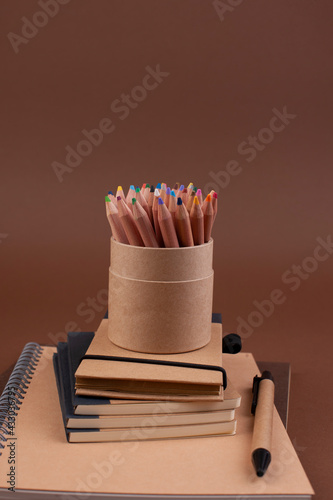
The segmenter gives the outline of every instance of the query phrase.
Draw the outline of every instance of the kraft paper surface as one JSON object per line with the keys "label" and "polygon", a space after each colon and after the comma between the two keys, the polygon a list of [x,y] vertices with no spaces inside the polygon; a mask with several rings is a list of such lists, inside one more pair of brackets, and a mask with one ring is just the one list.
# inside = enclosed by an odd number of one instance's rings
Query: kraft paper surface
{"label": "kraft paper surface", "polygon": [[[210,437],[162,441],[109,443],[69,444],[66,440],[51,357],[56,348],[46,347],[21,406],[16,422],[17,450],[17,478],[16,489],[44,491],[85,492],[91,495],[95,493],[146,495],[152,494],[179,495],[271,495],[286,494],[311,495],[313,491],[276,410],[273,417],[272,462],[264,478],[256,478],[251,461],[251,445],[253,426],[253,417],[250,412],[253,376],[258,374],[258,369],[251,354],[224,355],[224,364],[236,388],[242,396],[242,405],[237,411],[237,434],[230,437]],[[8,447],[0,458],[0,487],[7,491]]]}

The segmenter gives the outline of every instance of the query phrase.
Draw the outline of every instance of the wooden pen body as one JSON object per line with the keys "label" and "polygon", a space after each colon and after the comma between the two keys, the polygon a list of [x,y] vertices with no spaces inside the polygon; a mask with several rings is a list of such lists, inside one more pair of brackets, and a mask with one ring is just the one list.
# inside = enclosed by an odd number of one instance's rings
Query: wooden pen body
{"label": "wooden pen body", "polygon": [[275,386],[273,381],[269,379],[262,379],[260,383],[257,406],[256,407],[252,442],[252,451],[261,448],[270,451],[271,447],[272,430]]}

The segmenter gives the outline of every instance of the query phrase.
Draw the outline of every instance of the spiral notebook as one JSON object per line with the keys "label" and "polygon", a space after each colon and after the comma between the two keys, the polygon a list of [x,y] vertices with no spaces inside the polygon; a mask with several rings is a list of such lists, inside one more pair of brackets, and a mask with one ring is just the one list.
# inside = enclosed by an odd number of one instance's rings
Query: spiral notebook
{"label": "spiral notebook", "polygon": [[259,371],[251,354],[224,355],[224,366],[242,397],[242,403],[238,411],[238,425],[237,434],[229,438],[215,437],[153,441],[138,441],[114,443],[87,443],[71,444],[66,441],[52,361],[56,348],[28,344],[20,357],[0,399],[0,499],[36,499],[50,500],[56,497],[68,500],[77,498],[95,500],[107,497],[128,499],[150,497],[151,500],[164,498],[177,499],[184,495],[195,498],[211,495],[222,500],[228,500],[244,497],[250,499],[309,500],[313,491],[289,438],[276,410],[274,414],[272,450],[272,463],[264,478],[257,478],[254,473],[250,457],[253,421],[250,410],[252,379]]}

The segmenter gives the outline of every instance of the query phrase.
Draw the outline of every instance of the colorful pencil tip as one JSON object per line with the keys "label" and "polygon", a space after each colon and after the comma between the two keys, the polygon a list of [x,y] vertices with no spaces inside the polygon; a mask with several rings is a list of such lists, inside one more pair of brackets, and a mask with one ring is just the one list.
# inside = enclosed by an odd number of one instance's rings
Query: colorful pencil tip
{"label": "colorful pencil tip", "polygon": [[130,190],[136,191],[135,190],[135,186],[134,185],[130,185]]}
{"label": "colorful pencil tip", "polygon": [[110,202],[111,201],[109,197],[107,196],[105,196],[105,202]]}
{"label": "colorful pencil tip", "polygon": [[161,187],[161,183],[158,183],[156,187],[156,189],[159,189],[160,191]]}
{"label": "colorful pencil tip", "polygon": [[213,194],[213,198],[216,198],[217,200],[218,196],[218,195],[215,191]]}
{"label": "colorful pencil tip", "polygon": [[117,201],[121,201],[122,197],[121,199],[121,196],[117,196]]}
{"label": "colorful pencil tip", "polygon": [[202,193],[201,189],[198,189],[196,193],[198,197],[199,196],[203,194]]}
{"label": "colorful pencil tip", "polygon": [[199,200],[197,196],[196,195],[193,202],[195,205],[199,205]]}
{"label": "colorful pencil tip", "polygon": [[167,187],[166,192],[167,195],[170,195],[171,191],[170,187]]}
{"label": "colorful pencil tip", "polygon": [[150,184],[146,183],[145,188],[150,188]]}
{"label": "colorful pencil tip", "polygon": [[181,198],[179,196],[177,200],[177,205],[182,205],[183,203]]}
{"label": "colorful pencil tip", "polygon": [[193,187],[193,191],[196,193],[198,189],[197,187]]}
{"label": "colorful pencil tip", "polygon": [[158,200],[158,204],[161,205],[165,203],[163,201],[162,198],[159,198]]}
{"label": "colorful pencil tip", "polygon": [[152,184],[150,187],[150,192],[154,192],[155,190],[154,186]]}
{"label": "colorful pencil tip", "polygon": [[181,185],[179,189],[179,191],[183,191],[184,189],[184,185]]}
{"label": "colorful pencil tip", "polygon": [[139,187],[136,187],[135,191],[137,192],[137,193],[141,191]]}
{"label": "colorful pencil tip", "polygon": [[118,192],[119,191],[123,191],[123,190],[122,186],[118,186],[117,191]]}
{"label": "colorful pencil tip", "polygon": [[209,193],[206,198],[207,203],[208,202],[211,202],[211,196]]}
{"label": "colorful pencil tip", "polygon": [[109,191],[108,194],[113,196],[113,195],[112,191]]}
{"label": "colorful pencil tip", "polygon": [[136,198],[132,198],[132,204],[133,206],[136,202],[137,201]]}
{"label": "colorful pencil tip", "polygon": [[170,196],[176,197],[175,191],[172,189],[170,194],[172,195]]}
{"label": "colorful pencil tip", "polygon": [[158,188],[156,188],[154,192],[154,195],[158,197],[160,196],[160,192]]}

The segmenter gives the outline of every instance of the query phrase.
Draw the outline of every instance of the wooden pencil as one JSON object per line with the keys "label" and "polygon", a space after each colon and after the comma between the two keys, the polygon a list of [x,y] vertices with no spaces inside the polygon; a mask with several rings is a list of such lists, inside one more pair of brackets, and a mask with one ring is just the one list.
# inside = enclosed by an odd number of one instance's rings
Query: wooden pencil
{"label": "wooden pencil", "polygon": [[153,215],[152,209],[153,205],[154,197],[154,193],[155,189],[153,185],[151,185],[147,203],[148,207],[148,213],[152,226],[154,226]]}
{"label": "wooden pencil", "polygon": [[108,213],[107,217],[111,228],[112,234],[112,235],[116,241],[126,244],[129,244],[129,242],[120,220],[119,217],[117,208],[114,204],[112,201],[108,202]]}
{"label": "wooden pencil", "polygon": [[133,213],[134,219],[136,223],[141,237],[146,247],[153,247],[157,248],[159,246],[156,239],[155,234],[147,213],[136,198],[133,198],[132,202],[133,206]]}
{"label": "wooden pencil", "polygon": [[214,211],[214,223],[217,214],[218,208],[218,196],[216,192],[214,191],[212,195],[212,204]]}
{"label": "wooden pencil", "polygon": [[116,194],[116,198],[118,198],[119,195],[123,200],[124,202],[126,201],[124,193],[122,186],[118,186]]}
{"label": "wooden pencil", "polygon": [[175,215],[175,224],[177,236],[178,238],[179,246],[186,247],[194,246],[194,244],[189,214],[180,196],[177,201],[177,209]]}
{"label": "wooden pencil", "polygon": [[211,195],[209,194],[206,198],[205,202],[207,202],[203,208],[204,220],[204,241],[207,242],[210,240],[211,236],[212,227],[214,222],[214,210],[212,204]]}
{"label": "wooden pencil", "polygon": [[182,192],[180,197],[181,197],[182,200],[184,205],[185,205],[185,208],[188,200],[188,195],[187,188],[184,188]]}
{"label": "wooden pencil", "polygon": [[130,245],[139,246],[144,246],[144,244],[138,229],[135,222],[133,215],[131,211],[122,198],[119,195],[117,198],[117,206],[119,218],[128,240]]}
{"label": "wooden pencil", "polygon": [[143,193],[142,193],[147,203],[148,203],[148,201],[150,190],[150,184],[146,183],[145,189],[144,189]]}
{"label": "wooden pencil", "polygon": [[158,243],[160,247],[163,247],[164,245],[163,239],[159,223],[158,216],[158,201],[160,198],[160,193],[158,189],[156,188],[154,193],[154,197],[152,209],[154,226],[156,238]]}
{"label": "wooden pencil", "polygon": [[198,189],[196,193],[196,195],[197,195],[200,206],[202,206],[203,202],[202,192],[201,189]]}
{"label": "wooden pencil", "polygon": [[167,207],[169,207],[169,203],[171,191],[170,187],[167,187],[166,192],[166,196],[164,201]]}
{"label": "wooden pencil", "polygon": [[186,206],[188,212],[189,212],[190,214],[191,210],[194,200],[194,198],[196,195],[194,190],[192,190],[191,194],[188,199]]}
{"label": "wooden pencil", "polygon": [[166,198],[166,184],[164,183],[162,183],[160,193],[160,197],[161,197],[164,202]]}
{"label": "wooden pencil", "polygon": [[[146,200],[145,198],[141,192],[139,187],[136,188],[135,197],[140,204],[145,210],[147,214],[148,216],[149,214],[148,205]],[[133,204],[132,206],[132,211],[133,209]]]}
{"label": "wooden pencil", "polygon": [[190,219],[192,232],[194,243],[194,245],[200,245],[204,243],[204,216],[197,196],[195,196],[193,202],[190,214]]}
{"label": "wooden pencil", "polygon": [[130,187],[126,196],[126,198],[125,200],[127,205],[131,210],[132,212],[132,198],[135,197],[135,189],[134,185],[130,185]]}
{"label": "wooden pencil", "polygon": [[169,201],[169,205],[168,208],[171,214],[173,220],[175,223],[175,215],[177,207],[177,202],[176,195],[174,190],[171,190]]}
{"label": "wooden pencil", "polygon": [[178,239],[177,236],[173,220],[171,215],[168,209],[161,198],[159,198],[158,203],[158,220],[163,239],[165,247],[170,248],[179,247]]}

